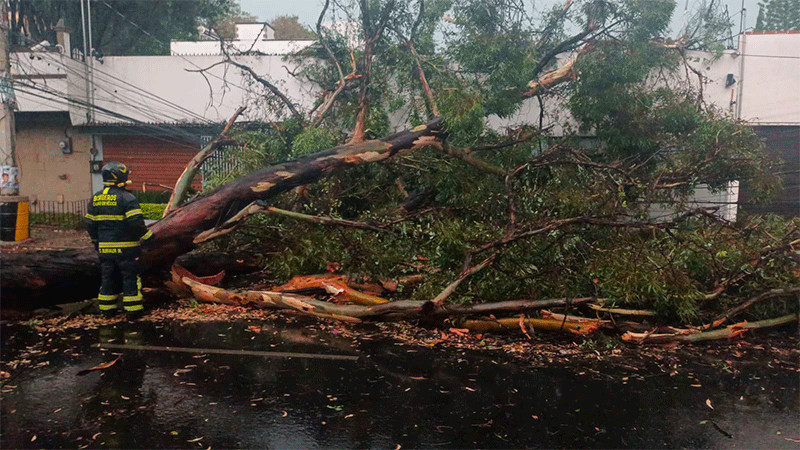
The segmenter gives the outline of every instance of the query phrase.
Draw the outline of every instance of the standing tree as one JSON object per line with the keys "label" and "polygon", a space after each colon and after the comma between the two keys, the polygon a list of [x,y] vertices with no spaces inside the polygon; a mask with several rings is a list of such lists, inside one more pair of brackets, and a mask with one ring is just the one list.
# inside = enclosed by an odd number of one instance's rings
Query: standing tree
{"label": "standing tree", "polygon": [[[224,21],[226,17],[240,13],[236,0],[188,0],[175,2],[166,0],[140,1],[102,0],[92,2],[92,38],[96,52],[106,55],[136,55],[169,54],[169,43],[171,39],[196,39],[198,25],[212,27]],[[16,34],[18,46],[25,46],[45,40],[56,42],[54,28],[59,19],[64,19],[66,26],[79,32],[81,28],[81,2],[57,0],[3,0],[9,3],[11,14],[11,31]],[[80,40],[76,39],[72,42],[74,48],[82,49]]]}
{"label": "standing tree", "polygon": [[755,28],[755,31],[783,31],[800,30],[800,0],[764,0],[759,3],[759,11]]}
{"label": "standing tree", "polygon": [[275,35],[275,39],[282,40],[293,40],[314,39],[315,34],[299,23],[297,16],[278,16],[271,21],[271,25],[274,30]]}

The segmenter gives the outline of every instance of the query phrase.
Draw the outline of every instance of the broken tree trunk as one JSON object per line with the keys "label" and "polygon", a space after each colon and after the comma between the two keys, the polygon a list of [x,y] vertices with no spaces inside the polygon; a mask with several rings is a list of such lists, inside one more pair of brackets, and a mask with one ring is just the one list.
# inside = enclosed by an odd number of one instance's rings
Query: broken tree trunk
{"label": "broken tree trunk", "polygon": [[88,248],[51,251],[39,251],[27,253],[3,253],[0,285],[3,309],[32,309],[96,297],[99,286],[99,260],[95,249]]}
{"label": "broken tree trunk", "polygon": [[[194,247],[196,237],[202,233],[214,229],[235,215],[242,209],[256,200],[268,199],[300,185],[306,184],[341,170],[364,164],[382,161],[400,152],[419,149],[435,141],[435,135],[441,129],[442,121],[437,118],[428,123],[380,140],[372,140],[339,146],[263,169],[233,181],[178,208],[150,227],[153,236],[143,250],[144,265],[151,269],[168,268],[178,256],[188,252]],[[3,304],[47,306],[95,297],[99,281],[99,272],[96,255],[91,248],[77,252],[73,250],[57,250],[32,253],[3,254],[3,269],[0,273],[0,285],[2,289]],[[78,284],[83,287],[79,289],[64,289]]]}
{"label": "broken tree trunk", "polygon": [[177,181],[164,212],[162,217],[167,216],[170,212],[179,207],[182,202],[202,164],[219,148],[230,141],[226,136],[226,134],[240,114],[245,110],[245,107],[240,107],[228,121],[222,131],[214,140],[202,148],[192,159],[187,165]]}

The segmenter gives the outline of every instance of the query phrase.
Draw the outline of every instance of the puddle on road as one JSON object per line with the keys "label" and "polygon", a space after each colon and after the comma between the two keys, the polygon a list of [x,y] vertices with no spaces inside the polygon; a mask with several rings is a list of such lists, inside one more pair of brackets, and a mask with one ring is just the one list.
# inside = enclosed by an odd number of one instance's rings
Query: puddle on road
{"label": "puddle on road", "polygon": [[[709,366],[685,368],[676,375],[640,372],[623,380],[619,374],[578,375],[574,368],[535,368],[486,352],[467,352],[411,347],[387,341],[354,343],[349,339],[297,325],[258,323],[261,332],[255,333],[247,322],[186,324],[141,322],[85,331],[48,335],[47,347],[57,350],[35,360],[41,367],[16,370],[4,385],[0,413],[2,447],[170,447],[211,448],[420,447],[797,447],[798,374],[756,365],[731,374]],[[99,350],[90,345],[108,341],[119,345],[226,349],[359,356],[358,360],[272,357],[180,352]],[[28,327],[3,327],[2,357],[5,362],[19,357],[21,349],[42,338]],[[114,359],[121,352],[122,358],[109,368],[78,377],[77,372]]]}

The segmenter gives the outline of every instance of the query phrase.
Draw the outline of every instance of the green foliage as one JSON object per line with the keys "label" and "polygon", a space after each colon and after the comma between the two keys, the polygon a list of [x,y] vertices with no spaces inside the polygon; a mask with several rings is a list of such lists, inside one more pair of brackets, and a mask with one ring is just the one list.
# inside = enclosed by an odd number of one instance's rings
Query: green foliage
{"label": "green foliage", "polygon": [[29,221],[30,225],[45,225],[73,229],[79,229],[84,227],[85,223],[85,219],[81,214],[52,212],[46,213],[29,213]]}
{"label": "green foliage", "polygon": [[146,191],[130,191],[134,196],[140,204],[143,203],[168,203],[171,193],[170,191],[152,190]]}
{"label": "green foliage", "polygon": [[755,30],[758,31],[779,31],[800,30],[800,0],[764,0],[759,2],[759,10]]}
{"label": "green foliage", "polygon": [[330,131],[320,128],[307,128],[295,137],[292,143],[291,150],[289,156],[295,158],[317,152],[335,146],[335,138]]}
{"label": "green foliage", "polygon": [[142,210],[145,219],[152,220],[157,220],[161,219],[166,208],[167,204],[165,203],[141,203],[140,206]]}
{"label": "green foliage", "polygon": [[[181,1],[155,0],[144,2],[133,2],[121,0],[108,0],[92,6],[92,42],[99,53],[106,55],[151,55],[156,54],[169,55],[170,39],[185,40],[197,39],[197,25],[213,26],[238,10],[238,4],[233,0],[185,0]],[[27,39],[36,43],[46,39],[55,44],[55,24],[63,18],[67,27],[77,31],[81,31],[81,2],[50,0],[10,0],[12,30],[18,33],[25,32]],[[72,49],[82,49],[80,39],[72,38]],[[30,45],[30,42],[19,42],[20,45]]]}
{"label": "green foliage", "polygon": [[298,16],[289,16],[283,15],[273,19],[270,24],[274,30],[275,39],[282,40],[292,40],[313,39],[315,35],[298,22]]}

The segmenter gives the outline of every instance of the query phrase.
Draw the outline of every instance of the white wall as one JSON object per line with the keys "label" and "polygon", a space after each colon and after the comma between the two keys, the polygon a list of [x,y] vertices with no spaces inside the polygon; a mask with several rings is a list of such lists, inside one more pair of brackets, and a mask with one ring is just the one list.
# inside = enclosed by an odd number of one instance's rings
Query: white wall
{"label": "white wall", "polygon": [[754,125],[800,125],[800,31],[779,33],[749,33],[740,38],[740,51],[744,57],[743,64],[743,75],[739,80],[742,91],[740,104],[741,110],[741,118]]}
{"label": "white wall", "polygon": [[[137,121],[162,124],[198,124],[210,122],[221,123],[227,121],[239,106],[249,106],[242,116],[243,120],[277,120],[281,117],[267,109],[261,95],[262,87],[238,68],[221,62],[221,56],[124,56],[120,57],[106,57],[103,64],[95,67],[94,103],[98,106]],[[310,107],[316,97],[316,91],[288,74],[287,70],[297,70],[297,64],[280,56],[249,56],[236,58],[237,61],[250,67],[261,77],[270,81],[302,109]],[[133,121],[100,111],[95,111],[95,123],[116,123]],[[73,116],[74,124],[85,123],[81,118]],[[200,74],[199,69],[207,69]]]}
{"label": "white wall", "polygon": [[[259,52],[268,55],[287,55],[295,53],[313,44],[316,41],[310,40],[259,40],[255,41],[251,40],[237,40],[226,42],[226,45],[237,51],[243,52],[248,51]],[[221,55],[220,44],[218,41],[171,41],[170,46],[170,51],[172,55]]]}

